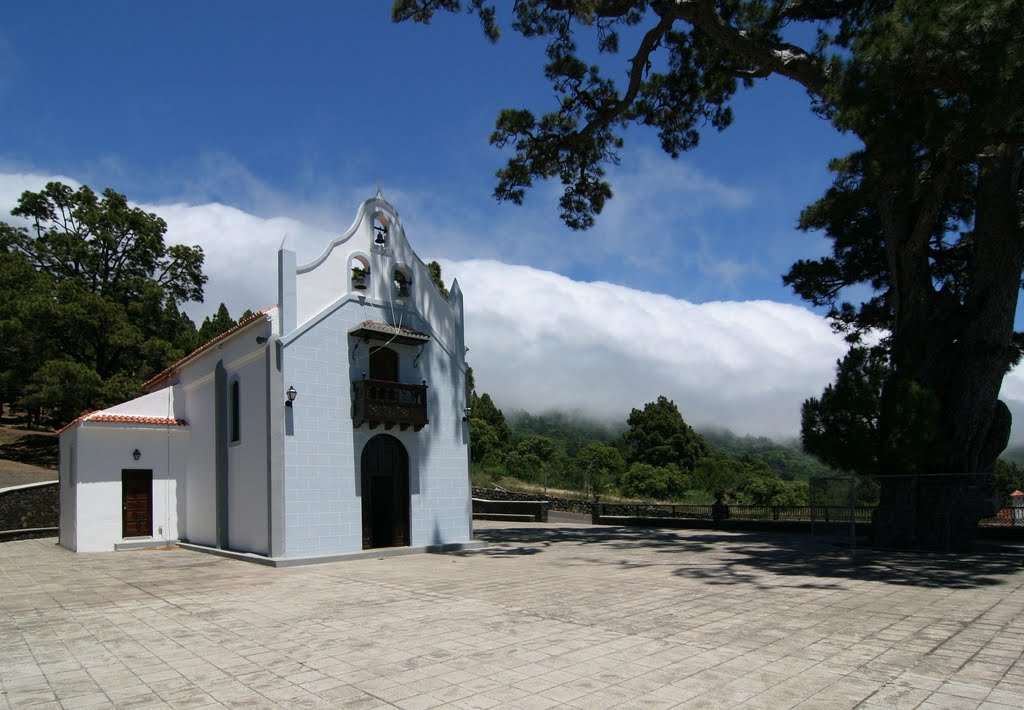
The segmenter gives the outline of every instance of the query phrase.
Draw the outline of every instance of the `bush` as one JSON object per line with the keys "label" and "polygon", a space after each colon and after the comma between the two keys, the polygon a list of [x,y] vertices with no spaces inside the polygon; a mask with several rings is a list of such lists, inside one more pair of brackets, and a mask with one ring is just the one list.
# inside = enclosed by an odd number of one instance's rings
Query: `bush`
{"label": "bush", "polygon": [[672,464],[662,467],[658,467],[643,463],[634,463],[621,478],[620,489],[624,495],[648,500],[670,500],[677,499],[685,495],[688,485],[687,477],[679,471],[678,467]]}

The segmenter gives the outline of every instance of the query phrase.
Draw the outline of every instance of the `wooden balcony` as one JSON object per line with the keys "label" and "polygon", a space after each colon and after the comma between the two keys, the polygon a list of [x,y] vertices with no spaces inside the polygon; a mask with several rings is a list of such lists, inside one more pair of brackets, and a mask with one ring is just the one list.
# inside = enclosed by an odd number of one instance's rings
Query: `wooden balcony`
{"label": "wooden balcony", "polygon": [[428,423],[427,408],[427,384],[409,384],[365,378],[352,382],[353,400],[353,425],[357,427],[367,424],[371,430],[380,425],[389,430],[398,425],[403,431],[411,427],[417,432]]}

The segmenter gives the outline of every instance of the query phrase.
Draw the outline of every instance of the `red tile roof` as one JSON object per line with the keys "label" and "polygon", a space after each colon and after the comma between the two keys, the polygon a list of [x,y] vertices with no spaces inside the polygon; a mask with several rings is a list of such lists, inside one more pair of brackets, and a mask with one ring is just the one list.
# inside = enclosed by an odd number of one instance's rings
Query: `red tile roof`
{"label": "red tile roof", "polygon": [[243,328],[258,320],[262,316],[266,316],[277,305],[273,305],[263,309],[240,321],[236,325],[205,343],[141,385],[142,389],[150,393],[157,385],[165,383],[178,369],[191,360],[214,345],[222,342]]}
{"label": "red tile roof", "polygon": [[136,415],[124,415],[99,413],[93,416],[87,417],[86,420],[90,422],[131,423],[149,424],[171,426],[188,426],[187,422],[183,419],[160,417],[152,417]]}
{"label": "red tile roof", "polygon": [[111,423],[130,423],[169,426],[188,426],[187,422],[182,419],[159,417],[153,417],[136,415],[110,414],[98,410],[81,415],[56,432],[59,434],[84,421]]}

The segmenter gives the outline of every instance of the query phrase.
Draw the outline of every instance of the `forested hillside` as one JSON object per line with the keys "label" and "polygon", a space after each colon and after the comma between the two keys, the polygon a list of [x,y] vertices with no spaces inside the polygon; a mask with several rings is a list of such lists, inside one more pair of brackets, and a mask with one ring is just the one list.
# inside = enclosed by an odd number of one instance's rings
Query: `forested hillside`
{"label": "forested hillside", "polygon": [[537,414],[515,411],[506,418],[488,394],[472,395],[473,414],[471,422],[474,479],[477,484],[567,489],[583,495],[614,495],[647,500],[709,502],[719,494],[729,501],[762,504],[807,504],[809,479],[818,476],[836,476],[836,472],[800,450],[797,444],[786,445],[761,437],[741,436],[722,430],[702,434],[686,424],[674,402],[664,397],[631,412],[619,426],[594,421],[581,414],[558,411]]}
{"label": "forested hillside", "polygon": [[719,429],[701,431],[708,442],[716,448],[738,457],[748,455],[763,461],[784,481],[801,480],[806,481],[814,477],[825,477],[837,475],[835,470],[802,450],[798,440],[787,443],[783,443],[764,437],[738,435],[728,430]]}

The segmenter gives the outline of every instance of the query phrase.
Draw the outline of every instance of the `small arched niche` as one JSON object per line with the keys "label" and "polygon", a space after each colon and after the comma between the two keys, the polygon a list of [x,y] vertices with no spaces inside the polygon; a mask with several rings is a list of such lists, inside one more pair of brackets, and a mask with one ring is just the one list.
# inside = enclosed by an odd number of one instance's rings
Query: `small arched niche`
{"label": "small arched niche", "polygon": [[370,270],[369,261],[366,256],[359,254],[352,254],[349,259],[349,267],[350,291],[366,291],[370,283]]}

